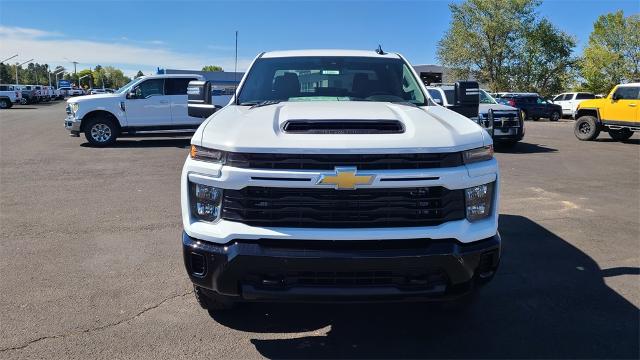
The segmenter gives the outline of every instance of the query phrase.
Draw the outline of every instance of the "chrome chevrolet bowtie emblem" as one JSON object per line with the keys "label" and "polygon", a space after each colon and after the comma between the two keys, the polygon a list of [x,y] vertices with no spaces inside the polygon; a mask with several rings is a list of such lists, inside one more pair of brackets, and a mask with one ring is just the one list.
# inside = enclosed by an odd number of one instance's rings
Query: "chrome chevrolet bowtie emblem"
{"label": "chrome chevrolet bowtie emblem", "polygon": [[328,185],[333,186],[337,190],[352,190],[356,189],[358,185],[368,185],[372,183],[374,179],[374,175],[357,175],[357,169],[354,167],[335,167],[335,175],[322,175],[316,184],[321,185]]}

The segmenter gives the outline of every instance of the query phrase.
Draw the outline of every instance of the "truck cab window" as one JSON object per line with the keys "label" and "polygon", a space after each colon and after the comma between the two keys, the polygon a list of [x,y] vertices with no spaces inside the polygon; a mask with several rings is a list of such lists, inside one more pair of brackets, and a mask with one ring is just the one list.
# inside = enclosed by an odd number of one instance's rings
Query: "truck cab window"
{"label": "truck cab window", "polygon": [[139,98],[147,98],[153,96],[164,95],[164,79],[150,79],[145,81],[144,81],[137,86],[139,90]]}

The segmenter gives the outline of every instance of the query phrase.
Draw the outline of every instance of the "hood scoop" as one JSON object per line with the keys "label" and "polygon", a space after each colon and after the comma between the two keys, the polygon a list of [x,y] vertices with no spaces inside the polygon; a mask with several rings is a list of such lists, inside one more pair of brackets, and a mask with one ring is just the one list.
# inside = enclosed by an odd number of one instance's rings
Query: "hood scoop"
{"label": "hood scoop", "polygon": [[285,122],[282,128],[285,133],[298,134],[398,134],[404,132],[404,126],[400,121],[394,120],[339,120],[289,120]]}

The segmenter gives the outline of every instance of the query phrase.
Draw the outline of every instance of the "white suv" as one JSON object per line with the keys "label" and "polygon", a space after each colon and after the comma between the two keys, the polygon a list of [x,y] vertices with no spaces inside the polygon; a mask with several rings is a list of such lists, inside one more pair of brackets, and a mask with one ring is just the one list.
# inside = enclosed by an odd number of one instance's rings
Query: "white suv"
{"label": "white suv", "polygon": [[561,106],[562,108],[562,116],[569,116],[575,119],[575,115],[577,108],[578,104],[584,100],[590,99],[594,99],[595,95],[592,93],[584,92],[572,92],[568,93],[563,93],[556,96],[552,99],[552,102]]}
{"label": "white suv", "polygon": [[[498,231],[499,176],[490,135],[476,123],[435,103],[409,63],[399,54],[368,51],[336,50],[262,52],[252,63],[231,103],[210,116],[196,131],[181,177],[181,197],[183,226],[182,245],[186,268],[200,305],[210,310],[228,308],[238,301],[348,301],[453,299],[471,291],[475,286],[492,278],[499,264],[501,240]],[[477,92],[467,98],[478,104]]]}
{"label": "white suv", "polygon": [[187,103],[187,87],[189,82],[195,80],[202,80],[201,75],[170,74],[160,75],[144,76],[133,80],[114,93],[108,93],[70,98],[67,102],[67,116],[65,120],[65,127],[74,137],[83,132],[89,143],[95,146],[106,146],[112,144],[120,134],[141,131],[170,130],[194,130],[202,123],[203,119],[188,116]]}

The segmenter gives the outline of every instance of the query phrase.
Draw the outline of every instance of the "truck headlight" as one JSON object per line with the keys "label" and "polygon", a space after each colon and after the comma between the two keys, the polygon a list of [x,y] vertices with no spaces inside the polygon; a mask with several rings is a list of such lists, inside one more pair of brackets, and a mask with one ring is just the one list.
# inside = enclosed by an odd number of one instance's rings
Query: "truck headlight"
{"label": "truck headlight", "polygon": [[198,160],[206,161],[216,163],[224,164],[225,158],[225,152],[223,151],[212,149],[194,145],[191,145],[190,155],[191,159]]}
{"label": "truck headlight", "polygon": [[479,148],[468,150],[463,152],[463,159],[465,164],[475,163],[476,162],[489,160],[493,158],[494,152],[493,145],[488,145]]}
{"label": "truck headlight", "polygon": [[494,182],[486,184],[480,185],[465,189],[465,194],[466,216],[469,221],[479,220],[487,217],[491,214]]}
{"label": "truck headlight", "polygon": [[70,103],[69,106],[70,109],[73,114],[74,115],[75,115],[79,108],[79,104],[77,103]]}
{"label": "truck headlight", "polygon": [[190,202],[192,216],[200,220],[211,222],[218,220],[221,212],[222,189],[206,185],[189,182]]}

